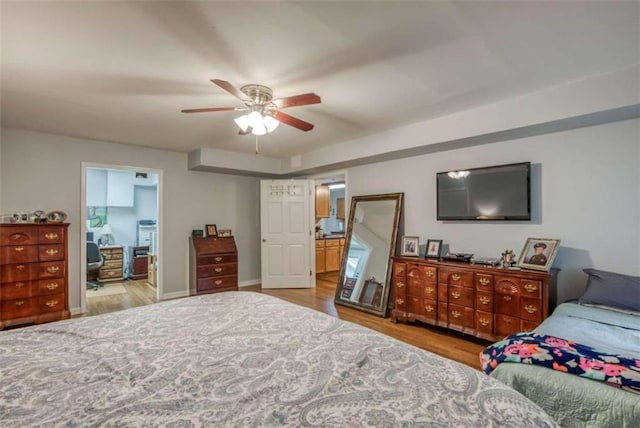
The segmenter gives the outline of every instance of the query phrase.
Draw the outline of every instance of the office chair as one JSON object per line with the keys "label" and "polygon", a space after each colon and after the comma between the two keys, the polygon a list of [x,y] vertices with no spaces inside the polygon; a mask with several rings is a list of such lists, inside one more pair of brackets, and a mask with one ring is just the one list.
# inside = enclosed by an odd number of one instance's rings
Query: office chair
{"label": "office chair", "polygon": [[[104,264],[105,259],[104,255],[100,252],[97,244],[93,242],[87,242],[86,253],[87,251],[87,273],[99,270]],[[97,290],[99,286],[103,286],[99,282],[87,280],[87,288],[92,288],[95,290]]]}

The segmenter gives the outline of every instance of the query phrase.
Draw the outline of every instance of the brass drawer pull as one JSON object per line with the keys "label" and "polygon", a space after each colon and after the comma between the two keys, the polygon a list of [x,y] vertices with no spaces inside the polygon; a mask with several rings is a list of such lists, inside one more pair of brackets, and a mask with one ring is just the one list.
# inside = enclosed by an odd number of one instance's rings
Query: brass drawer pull
{"label": "brass drawer pull", "polygon": [[55,266],[48,266],[46,270],[50,273],[55,273],[59,271],[59,267]]}
{"label": "brass drawer pull", "polygon": [[531,305],[526,305],[524,308],[527,313],[532,314],[536,312],[537,310],[537,308],[535,306]]}
{"label": "brass drawer pull", "polygon": [[17,252],[21,252],[24,251],[24,247],[20,246],[21,247],[16,247],[13,249]]}
{"label": "brass drawer pull", "polygon": [[214,260],[218,262],[222,260],[222,257],[218,257],[220,256],[217,257],[216,256]]}
{"label": "brass drawer pull", "polygon": [[461,277],[459,274],[452,274],[451,278],[452,278],[453,281],[459,281]]}
{"label": "brass drawer pull", "polygon": [[506,324],[510,324],[509,325],[511,324],[511,320],[506,318],[502,320],[504,321],[503,322]]}
{"label": "brass drawer pull", "polygon": [[397,273],[399,274],[404,272],[404,268],[402,267],[397,267],[396,270]]}
{"label": "brass drawer pull", "polygon": [[401,289],[405,287],[405,284],[401,282],[397,282],[396,284],[397,288]]}
{"label": "brass drawer pull", "polygon": [[396,300],[396,304],[398,305],[402,305],[406,302],[403,299],[399,298],[397,299]]}
{"label": "brass drawer pull", "polygon": [[454,299],[459,299],[461,297],[461,293],[454,291],[450,293]]}
{"label": "brass drawer pull", "polygon": [[25,269],[25,265],[17,265],[16,268],[17,270],[21,270]]}
{"label": "brass drawer pull", "polygon": [[503,300],[510,301],[511,301],[512,297],[511,299],[511,296],[506,295],[502,297],[505,299]]}
{"label": "brass drawer pull", "polygon": [[479,299],[482,304],[486,305],[490,302],[490,298],[483,296],[481,296],[480,299]]}
{"label": "brass drawer pull", "polygon": [[480,317],[479,322],[482,326],[486,326],[488,325],[490,321],[486,319],[482,318],[481,319]]}
{"label": "brass drawer pull", "polygon": [[458,311],[455,311],[455,310],[451,312],[451,314],[454,318],[458,319],[457,318],[461,317],[462,314]]}
{"label": "brass drawer pull", "polygon": [[59,302],[56,300],[49,300],[51,301],[47,301],[45,304],[50,307],[54,307],[54,306],[58,305]]}
{"label": "brass drawer pull", "polygon": [[537,286],[529,283],[528,283],[524,285],[524,288],[526,291],[531,293],[537,291]]}
{"label": "brass drawer pull", "polygon": [[215,268],[215,272],[219,273],[220,272],[224,269],[217,267],[219,268]]}
{"label": "brass drawer pull", "polygon": [[58,254],[59,251],[56,249],[47,249],[46,252],[47,255],[52,256]]}
{"label": "brass drawer pull", "polygon": [[425,305],[425,310],[430,313],[434,311],[434,307],[431,305],[427,305],[426,307]]}
{"label": "brass drawer pull", "polygon": [[481,277],[479,280],[480,284],[485,286],[489,284],[490,282],[490,280],[489,279],[485,277]]}
{"label": "brass drawer pull", "polygon": [[22,301],[16,301],[15,304],[17,306],[21,306],[25,304],[25,301],[21,300]]}
{"label": "brass drawer pull", "polygon": [[45,238],[51,240],[58,238],[59,235],[57,233],[51,232],[46,234],[45,233]]}
{"label": "brass drawer pull", "polygon": [[428,278],[432,278],[434,273],[432,270],[427,270],[429,271],[425,271],[427,272],[425,273]]}
{"label": "brass drawer pull", "polygon": [[433,294],[435,290],[434,289],[433,287],[425,287],[425,290],[426,294]]}
{"label": "brass drawer pull", "polygon": [[60,285],[54,282],[50,282],[52,283],[47,284],[46,288],[50,290],[53,290],[57,288]]}
{"label": "brass drawer pull", "polygon": [[220,285],[222,282],[222,280],[216,280],[215,283],[216,285]]}
{"label": "brass drawer pull", "polygon": [[25,286],[25,283],[21,282],[17,283],[14,285],[18,288],[21,288]]}

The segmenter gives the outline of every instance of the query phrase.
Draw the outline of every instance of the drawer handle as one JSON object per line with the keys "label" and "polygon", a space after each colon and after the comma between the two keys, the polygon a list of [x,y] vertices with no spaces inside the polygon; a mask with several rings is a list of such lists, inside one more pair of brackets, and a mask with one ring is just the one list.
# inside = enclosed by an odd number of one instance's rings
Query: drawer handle
{"label": "drawer handle", "polygon": [[21,300],[22,301],[16,301],[15,304],[17,306],[21,306],[25,304],[25,301]]}
{"label": "drawer handle", "polygon": [[462,314],[458,311],[455,311],[455,310],[451,312],[452,317],[457,319],[457,318],[461,317]]}
{"label": "drawer handle", "polygon": [[15,285],[16,288],[21,288],[25,286],[25,283],[21,282],[17,283]]}
{"label": "drawer handle", "polygon": [[526,291],[531,293],[537,291],[537,286],[529,283],[528,283],[524,285],[524,288]]}
{"label": "drawer handle", "polygon": [[406,302],[403,299],[399,298],[397,299],[396,300],[396,304],[398,305],[402,305]]}
{"label": "drawer handle", "polygon": [[220,285],[222,282],[222,280],[216,280],[215,283],[216,285]]}
{"label": "drawer handle", "polygon": [[50,282],[52,283],[47,284],[46,288],[50,290],[53,290],[57,288],[60,285],[54,282]]}
{"label": "drawer handle", "polygon": [[56,300],[49,300],[51,301],[47,301],[45,304],[50,307],[54,307],[54,306],[58,305],[59,302]]}
{"label": "drawer handle", "polygon": [[20,246],[21,247],[16,247],[13,249],[17,252],[21,252],[24,251],[24,247]]}
{"label": "drawer handle", "polygon": [[57,233],[51,232],[46,234],[45,233],[45,238],[51,240],[58,238],[59,235]]}
{"label": "drawer handle", "polygon": [[461,297],[461,293],[454,291],[450,293],[454,299],[459,299]]}
{"label": "drawer handle", "polygon": [[459,274],[452,274],[451,278],[452,278],[453,281],[459,281],[461,277]]}
{"label": "drawer handle", "polygon": [[59,267],[55,266],[48,266],[46,270],[50,273],[55,273],[59,271]]}
{"label": "drawer handle", "polygon": [[511,320],[506,318],[502,320],[504,321],[503,322],[506,324],[510,324],[509,325],[511,324]]}
{"label": "drawer handle", "polygon": [[25,265],[17,265],[16,268],[17,270],[21,270],[25,269]]}
{"label": "drawer handle", "polygon": [[489,279],[485,277],[481,277],[479,280],[480,284],[485,286],[489,284],[490,280]]}
{"label": "drawer handle", "polygon": [[482,326],[487,326],[489,324],[489,320],[482,318],[481,319],[480,317],[479,322]]}
{"label": "drawer handle", "polygon": [[426,287],[425,290],[426,294],[433,294],[435,290],[434,289],[433,287]]}
{"label": "drawer handle", "polygon": [[224,269],[217,267],[219,268],[215,268],[215,272],[219,273],[220,272]]}
{"label": "drawer handle", "polygon": [[52,256],[58,254],[59,251],[56,249],[47,249],[46,252],[47,255]]}
{"label": "drawer handle", "polygon": [[396,284],[397,288],[401,289],[405,287],[405,284],[401,282],[397,282]]}
{"label": "drawer handle", "polygon": [[481,296],[480,299],[479,299],[482,304],[486,305],[490,302],[490,298],[483,296]]}
{"label": "drawer handle", "polygon": [[526,305],[524,308],[527,313],[532,314],[536,312],[537,310],[537,308],[535,306],[531,305]]}
{"label": "drawer handle", "polygon": [[502,297],[505,299],[503,300],[510,301],[511,301],[512,297],[511,299],[511,296],[506,295]]}
{"label": "drawer handle", "polygon": [[402,267],[398,267],[397,269],[396,267],[396,272],[399,273],[400,273],[404,272],[404,268]]}
{"label": "drawer handle", "polygon": [[427,272],[425,273],[428,278],[432,278],[434,273],[432,270],[427,270],[429,271],[425,271]]}
{"label": "drawer handle", "polygon": [[434,311],[434,307],[431,305],[426,305],[425,308],[426,311],[429,312],[429,313]]}
{"label": "drawer handle", "polygon": [[218,257],[220,256],[216,257],[215,256],[215,261],[219,262],[220,261],[222,260],[222,257]]}

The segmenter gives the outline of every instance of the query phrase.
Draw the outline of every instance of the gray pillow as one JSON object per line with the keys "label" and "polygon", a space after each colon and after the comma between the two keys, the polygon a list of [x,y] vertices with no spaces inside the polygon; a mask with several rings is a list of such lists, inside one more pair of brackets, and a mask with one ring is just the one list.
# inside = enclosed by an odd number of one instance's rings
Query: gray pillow
{"label": "gray pillow", "polygon": [[595,269],[584,269],[583,271],[589,275],[586,291],[579,300],[580,304],[602,305],[614,308],[636,311],[640,311],[640,277],[608,272]]}

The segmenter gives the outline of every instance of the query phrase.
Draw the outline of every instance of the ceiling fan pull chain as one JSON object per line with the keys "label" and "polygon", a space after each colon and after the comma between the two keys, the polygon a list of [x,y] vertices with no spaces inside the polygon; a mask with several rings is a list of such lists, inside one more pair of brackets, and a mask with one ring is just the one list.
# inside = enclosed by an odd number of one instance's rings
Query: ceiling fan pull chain
{"label": "ceiling fan pull chain", "polygon": [[256,142],[255,150],[255,154],[258,155],[259,153],[258,141],[258,137],[256,134],[255,139],[255,144]]}

